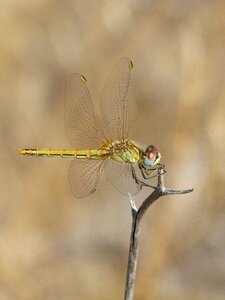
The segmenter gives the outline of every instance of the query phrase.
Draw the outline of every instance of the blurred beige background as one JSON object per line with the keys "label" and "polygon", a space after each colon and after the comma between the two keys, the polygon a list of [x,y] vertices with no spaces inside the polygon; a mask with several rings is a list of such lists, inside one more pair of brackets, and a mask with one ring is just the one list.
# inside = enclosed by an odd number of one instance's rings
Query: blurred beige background
{"label": "blurred beige background", "polygon": [[[123,56],[130,57],[135,64],[129,93],[130,107],[130,137],[145,144],[156,144],[162,154],[162,161],[167,166],[166,185],[173,188],[196,188],[193,194],[161,198],[149,211],[143,221],[135,298],[143,300],[192,299],[225,299],[225,238],[224,231],[225,219],[224,194],[225,104],[225,4],[224,0],[206,1],[201,0],[193,1],[133,1],[19,1],[11,0],[0,2],[0,227],[0,299],[81,299],[100,300],[123,299],[131,219],[128,199],[117,192],[102,178],[97,191],[86,199],[78,200],[73,197],[67,178],[69,160],[26,157],[19,156],[16,151],[20,147],[66,148],[70,146],[64,131],[63,83],[71,72],[80,72],[86,76],[93,99],[97,102],[106,78],[118,59]],[[150,191],[145,189],[135,200],[138,205]]]}

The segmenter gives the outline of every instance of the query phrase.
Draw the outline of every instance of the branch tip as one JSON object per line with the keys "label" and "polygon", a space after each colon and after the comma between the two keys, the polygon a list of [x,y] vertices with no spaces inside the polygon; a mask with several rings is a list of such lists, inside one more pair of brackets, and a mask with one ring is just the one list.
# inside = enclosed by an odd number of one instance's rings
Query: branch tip
{"label": "branch tip", "polygon": [[138,210],[134,201],[131,194],[129,193],[128,192],[130,206],[131,208],[132,216],[135,217],[137,213]]}

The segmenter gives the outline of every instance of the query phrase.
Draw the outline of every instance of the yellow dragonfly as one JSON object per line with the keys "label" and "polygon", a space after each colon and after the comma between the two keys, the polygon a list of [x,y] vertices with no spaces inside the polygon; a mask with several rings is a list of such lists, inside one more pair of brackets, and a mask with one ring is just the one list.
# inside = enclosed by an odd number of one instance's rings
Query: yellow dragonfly
{"label": "yellow dragonfly", "polygon": [[71,75],[67,82],[65,94],[65,128],[70,142],[75,149],[70,150],[62,149],[19,149],[19,153],[23,155],[42,156],[55,156],[72,159],[69,171],[69,181],[73,192],[76,198],[83,198],[95,190],[99,179],[100,173],[104,170],[105,175],[109,182],[121,193],[135,195],[141,188],[143,182],[137,177],[138,172],[144,179],[148,179],[152,177],[152,171],[158,168],[161,156],[156,147],[151,145],[144,149],[128,138],[128,123],[127,96],[130,80],[130,76],[133,65],[132,61],[127,58],[121,58],[112,71],[103,90],[101,98],[102,120],[97,116],[93,106],[92,100],[87,85],[87,81],[83,75],[77,74]]}

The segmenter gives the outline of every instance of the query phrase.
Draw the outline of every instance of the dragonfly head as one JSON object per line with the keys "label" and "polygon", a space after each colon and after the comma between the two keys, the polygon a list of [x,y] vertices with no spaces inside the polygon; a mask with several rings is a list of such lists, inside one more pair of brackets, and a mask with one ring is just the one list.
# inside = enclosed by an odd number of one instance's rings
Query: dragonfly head
{"label": "dragonfly head", "polygon": [[158,150],[155,146],[151,145],[147,147],[144,154],[143,161],[144,165],[147,166],[153,166],[157,164],[157,162],[158,164],[161,158],[161,154],[158,151]]}

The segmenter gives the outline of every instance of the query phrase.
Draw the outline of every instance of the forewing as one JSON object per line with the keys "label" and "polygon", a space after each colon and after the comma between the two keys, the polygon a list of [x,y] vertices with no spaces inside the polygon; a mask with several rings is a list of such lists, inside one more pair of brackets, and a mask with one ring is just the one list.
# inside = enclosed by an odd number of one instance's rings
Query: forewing
{"label": "forewing", "polygon": [[103,165],[105,161],[94,160],[84,159],[80,160],[76,159],[77,160],[73,160],[70,166],[69,171],[69,180],[71,187],[72,190],[76,198],[83,198],[85,197],[93,191],[94,191],[97,185],[101,171]]}
{"label": "forewing", "polygon": [[112,185],[113,187],[123,194],[127,195],[129,192],[132,196],[136,194],[140,191],[141,187],[141,186],[136,183],[134,178],[132,174],[132,166],[134,169],[134,173],[136,169],[136,166],[128,163],[122,163],[111,160],[107,160],[104,168],[105,170],[105,175],[108,180]]}
{"label": "forewing", "polygon": [[91,97],[86,84],[85,79],[82,75],[78,74],[71,74],[67,81],[65,92],[65,126],[66,132],[71,143],[76,149],[97,148],[102,144],[103,139],[99,125],[94,111],[93,104]]}
{"label": "forewing", "polygon": [[133,65],[129,58],[121,58],[112,71],[107,81],[103,91],[101,99],[102,115],[104,121],[105,129],[105,135],[109,137],[109,139],[113,140],[119,140],[127,137],[128,131],[128,123],[127,96],[130,80],[130,73]]}

